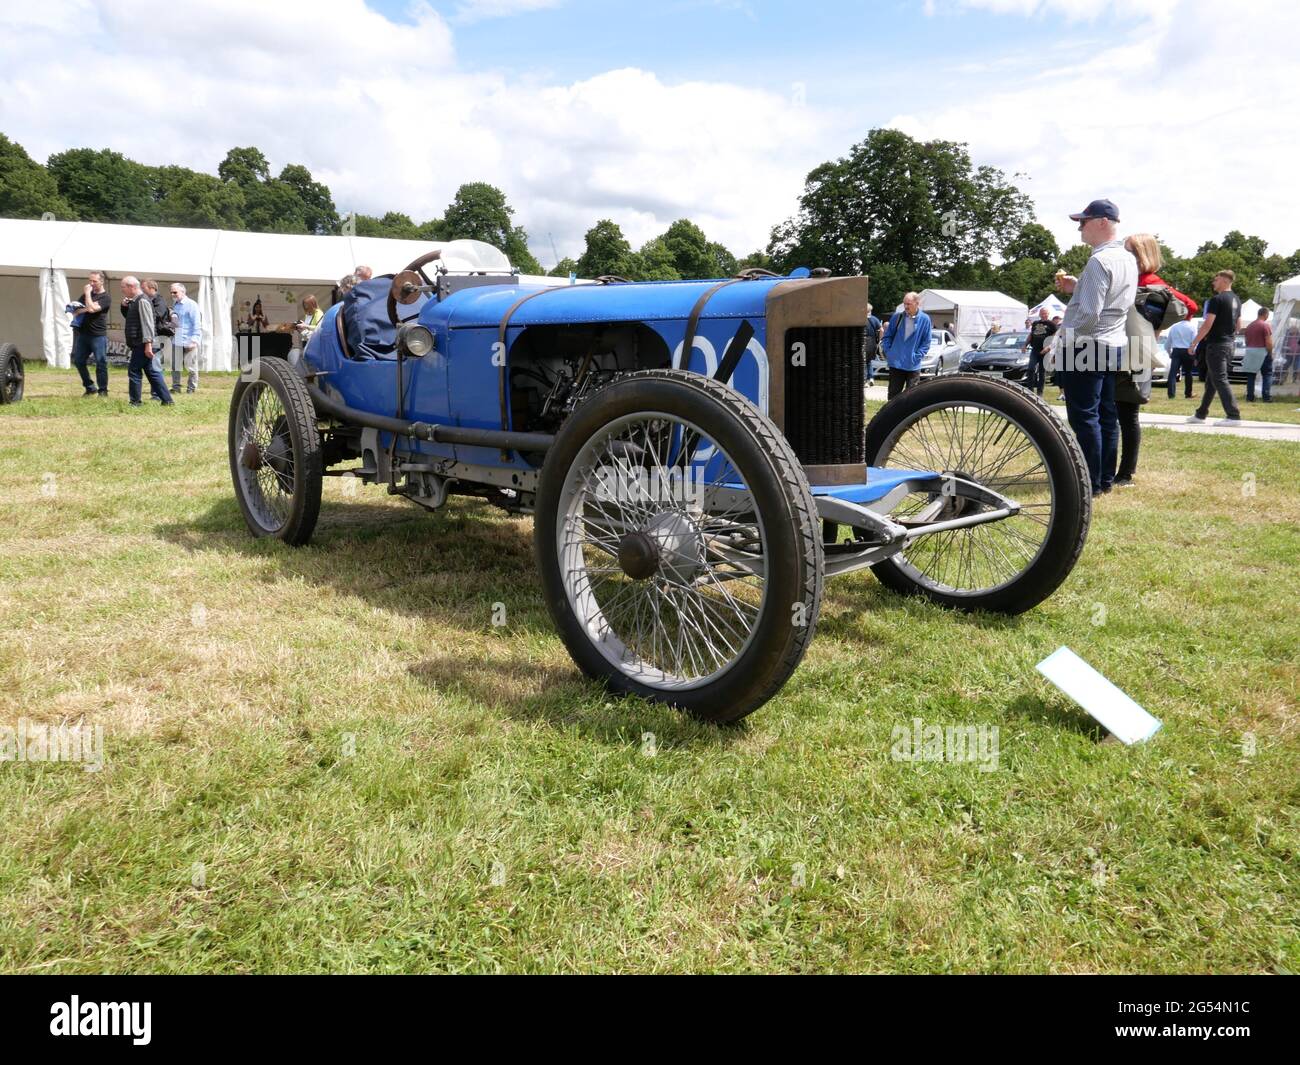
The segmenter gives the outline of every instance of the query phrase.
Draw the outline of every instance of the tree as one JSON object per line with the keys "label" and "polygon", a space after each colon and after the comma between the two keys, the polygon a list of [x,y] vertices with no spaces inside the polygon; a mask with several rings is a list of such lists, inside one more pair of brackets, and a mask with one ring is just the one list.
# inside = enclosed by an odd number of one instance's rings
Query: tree
{"label": "tree", "polygon": [[711,276],[720,277],[733,277],[739,270],[737,259],[725,246],[717,242],[711,242],[709,246],[715,266],[715,273]]}
{"label": "tree", "polygon": [[158,223],[151,169],[114,151],[79,148],[52,155],[48,160],[47,169],[58,185],[59,193],[79,218],[85,221],[145,225]]}
{"label": "tree", "polygon": [[634,280],[661,281],[680,280],[682,276],[676,264],[674,256],[665,238],[661,236],[653,239],[645,244],[639,253],[635,256],[635,266],[632,273],[625,275]]}
{"label": "tree", "polygon": [[199,228],[244,229],[245,195],[238,186],[226,183],[211,175],[193,171],[183,167],[169,166],[156,168],[153,179],[159,220],[163,225]]}
{"label": "tree", "polygon": [[999,272],[997,288],[1032,307],[1054,291],[1054,262],[1045,262],[1035,257],[1026,257],[1004,264]]}
{"label": "tree", "polygon": [[30,158],[23,147],[0,133],[0,217],[36,219],[48,212],[60,219],[69,220],[77,218],[73,208],[60,194],[57,183],[47,169]]}
{"label": "tree", "polygon": [[880,263],[869,272],[869,298],[878,317],[885,320],[902,301],[904,296],[908,291],[919,290],[924,286],[917,277],[898,264],[890,263]]}
{"label": "tree", "polygon": [[684,279],[704,279],[718,277],[721,266],[716,245],[712,244],[698,225],[686,219],[679,219],[671,224],[666,232],[659,239],[671,259],[676,275]]}
{"label": "tree", "polygon": [[1162,274],[1170,283],[1198,301],[1205,301],[1212,293],[1212,278],[1221,270],[1232,270],[1236,276],[1233,288],[1243,301],[1253,298],[1262,303],[1271,302],[1272,287],[1261,283],[1256,268],[1239,253],[1217,246],[1212,250],[1199,252],[1196,256],[1176,264],[1173,269]]}
{"label": "tree", "polygon": [[1086,244],[1080,243],[1074,245],[1061,254],[1057,262],[1057,268],[1077,278],[1081,273],[1092,253],[1092,248]]}
{"label": "tree", "polygon": [[585,234],[585,251],[578,261],[578,274],[585,278],[594,278],[605,275],[630,277],[638,273],[640,265],[619,226],[610,219],[602,219]]}
{"label": "tree", "polygon": [[301,234],[309,232],[307,220],[307,207],[293,187],[276,179],[245,187],[243,191],[246,199],[245,218],[247,230],[258,232]]}
{"label": "tree", "polygon": [[1223,250],[1238,253],[1246,262],[1255,263],[1261,261],[1265,255],[1268,242],[1263,238],[1256,236],[1247,236],[1237,230],[1233,230],[1226,235],[1221,245]]}
{"label": "tree", "polygon": [[1276,254],[1266,257],[1259,265],[1260,281],[1269,286],[1276,286],[1279,282],[1289,279],[1294,272],[1289,261],[1281,255]]}
{"label": "tree", "polygon": [[261,151],[255,147],[231,148],[218,168],[218,175],[222,181],[234,183],[247,191],[250,187],[270,181],[270,170],[268,161]]}
{"label": "tree", "polygon": [[422,223],[416,227],[415,239],[440,242],[450,239],[447,234],[447,228],[443,220],[434,218]]}
{"label": "tree", "polygon": [[355,216],[355,231],[357,236],[403,239],[418,239],[417,226],[408,215],[398,212],[387,212],[380,218],[362,214]]}
{"label": "tree", "polygon": [[549,272],[549,276],[558,277],[567,277],[578,272],[578,265],[577,261],[569,257],[560,260],[553,269]]}
{"label": "tree", "polygon": [[544,271],[540,263],[532,253],[528,245],[528,235],[522,226],[516,226],[512,230],[503,250],[504,250],[511,264],[525,274],[542,275]]}
{"label": "tree", "polygon": [[827,267],[840,274],[879,273],[882,264],[895,264],[894,275],[930,277],[982,261],[1009,244],[1005,234],[1019,234],[1032,217],[1029,199],[994,167],[974,168],[964,145],[947,141],[919,142],[897,130],[876,130],[850,150],[848,157],[822,164],[808,175],[796,215],[775,228],[767,251],[783,270],[802,265]]}
{"label": "tree", "polygon": [[542,274],[543,270],[529,249],[526,230],[512,223],[513,210],[508,206],[504,193],[493,185],[481,181],[461,185],[442,219],[446,239],[472,239],[486,242],[503,251],[513,264],[525,273]]}
{"label": "tree", "polygon": [[739,260],[735,272],[752,268],[771,270],[775,271],[775,267],[771,256],[762,250],[755,250]]}
{"label": "tree", "polygon": [[318,235],[337,232],[339,218],[329,190],[326,186],[313,180],[311,173],[306,167],[296,164],[289,164],[283,168],[277,180],[293,190],[302,204],[302,213],[307,231]]}
{"label": "tree", "polygon": [[1051,232],[1045,227],[1035,222],[1031,222],[1022,227],[1019,233],[1003,250],[1004,258],[1008,261],[1032,259],[1047,263],[1055,263],[1061,253],[1057,242]]}

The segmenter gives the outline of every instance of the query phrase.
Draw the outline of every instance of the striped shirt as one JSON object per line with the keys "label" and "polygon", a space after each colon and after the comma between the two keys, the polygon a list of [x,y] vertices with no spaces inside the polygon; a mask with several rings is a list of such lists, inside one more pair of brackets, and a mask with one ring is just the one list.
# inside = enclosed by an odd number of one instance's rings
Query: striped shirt
{"label": "striped shirt", "polygon": [[1093,252],[1079,278],[1062,320],[1059,334],[1083,338],[1087,337],[1114,347],[1123,347],[1126,342],[1127,314],[1135,301],[1138,271],[1135,257],[1125,249],[1122,240],[1113,240],[1098,246]]}

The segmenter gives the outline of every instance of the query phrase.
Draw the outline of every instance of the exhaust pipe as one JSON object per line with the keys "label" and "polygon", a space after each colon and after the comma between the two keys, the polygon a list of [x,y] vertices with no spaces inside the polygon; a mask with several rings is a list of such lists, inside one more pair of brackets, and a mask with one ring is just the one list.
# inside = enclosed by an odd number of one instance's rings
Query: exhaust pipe
{"label": "exhaust pipe", "polygon": [[344,422],[437,443],[507,449],[522,452],[545,452],[555,443],[555,437],[549,434],[483,429],[413,421],[369,413],[355,409],[329,396],[313,383],[308,380],[307,387],[316,410]]}

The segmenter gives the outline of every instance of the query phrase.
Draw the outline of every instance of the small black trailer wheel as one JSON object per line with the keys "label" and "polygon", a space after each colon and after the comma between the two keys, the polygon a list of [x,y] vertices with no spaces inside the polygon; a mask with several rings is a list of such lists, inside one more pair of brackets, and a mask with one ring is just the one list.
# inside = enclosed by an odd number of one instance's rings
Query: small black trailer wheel
{"label": "small black trailer wheel", "polygon": [[17,347],[11,343],[4,343],[0,348],[0,405],[16,404],[23,398],[25,375],[22,359]]}

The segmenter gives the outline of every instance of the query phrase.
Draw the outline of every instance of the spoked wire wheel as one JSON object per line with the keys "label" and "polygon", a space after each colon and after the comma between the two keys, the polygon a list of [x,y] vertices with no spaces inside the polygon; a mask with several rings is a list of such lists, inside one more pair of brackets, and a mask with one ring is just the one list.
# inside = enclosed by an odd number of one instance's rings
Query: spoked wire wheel
{"label": "spoked wire wheel", "polygon": [[274,536],[296,545],[309,540],[319,512],[322,471],[320,444],[311,400],[302,381],[288,364],[274,359],[259,360],[256,378],[238,383],[232,397],[229,431],[230,464],[236,495],[250,531],[256,536]]}
{"label": "spoked wire wheel", "polygon": [[821,589],[821,543],[803,472],[783,439],[757,409],[728,387],[685,372],[657,371],[633,375],[604,389],[575,412],[547,456],[538,503],[537,546],[549,605],[571,654],[583,669],[616,689],[675,704],[713,721],[736,720],[770,698],[794,669],[812,635]]}
{"label": "spoked wire wheel", "polygon": [[14,344],[5,344],[0,347],[0,404],[6,405],[20,402],[24,393],[25,373],[21,356]]}
{"label": "spoked wire wheel", "polygon": [[[1061,583],[1082,551],[1090,518],[1090,498],[1082,456],[1073,435],[1042,402],[1018,386],[996,381],[958,378],[931,382],[907,391],[880,410],[867,430],[867,452],[872,465],[947,474],[977,483],[1017,503],[1020,509],[1014,516],[916,537],[898,554],[872,567],[878,578],[898,591],[922,593],[937,601],[965,608],[1017,613],[1037,604]],[[994,507],[952,491],[913,492],[890,513],[893,520],[910,527],[978,514]]]}
{"label": "spoked wire wheel", "polygon": [[567,596],[610,664],[637,680],[666,689],[698,687],[733,666],[754,635],[766,592],[766,537],[747,490],[694,476],[700,468],[683,462],[690,441],[716,453],[712,465],[731,469],[731,461],[697,425],[661,412],[623,417],[586,443],[564,484],[559,541]]}

